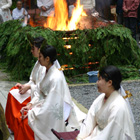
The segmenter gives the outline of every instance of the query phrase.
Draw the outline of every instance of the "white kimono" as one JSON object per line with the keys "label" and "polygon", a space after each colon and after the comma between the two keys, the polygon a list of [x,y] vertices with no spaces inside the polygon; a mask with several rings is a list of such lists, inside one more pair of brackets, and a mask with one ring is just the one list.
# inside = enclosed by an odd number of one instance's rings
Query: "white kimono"
{"label": "white kimono", "polygon": [[36,92],[37,86],[39,83],[40,82],[41,82],[45,75],[46,71],[46,67],[40,65],[40,64],[37,60],[36,64],[35,64],[30,76],[30,81],[26,84],[29,84],[31,87],[31,99],[30,103],[35,104],[37,101],[38,103],[38,94],[36,95],[34,94],[35,90]]}
{"label": "white kimono", "polygon": [[31,89],[26,92],[26,93],[22,95],[20,94],[18,89],[14,89],[10,91],[10,92],[16,100],[17,100],[21,103],[23,103],[27,98],[31,96],[31,100],[32,99],[30,103],[34,104],[34,103],[38,102],[38,95],[33,94],[37,87],[37,84],[42,80],[45,75],[46,69],[43,65],[42,67],[38,61],[37,60],[36,64],[35,64],[30,76],[30,81],[24,85],[29,84],[31,87]]}
{"label": "white kimono", "polygon": [[12,20],[11,13],[9,8],[10,8],[12,4],[12,0],[0,0],[0,23],[10,20]]}
{"label": "white kimono", "polygon": [[83,123],[81,127],[80,132],[77,138],[77,140],[136,140],[134,132],[133,124],[131,119],[129,111],[126,103],[122,96],[116,91],[114,91],[106,101],[106,103],[104,100],[105,94],[101,94],[93,103],[89,110],[86,120]]}
{"label": "white kimono", "polygon": [[34,93],[40,95],[40,101],[36,104],[33,107],[28,113],[28,123],[34,132],[35,134],[35,139],[44,140],[57,140],[56,136],[51,132],[51,130],[52,128],[58,131],[63,132],[61,131],[66,131],[65,120],[64,115],[65,117],[64,108],[64,102],[72,107],[69,115],[68,121],[71,127],[75,128],[79,128],[79,124],[75,115],[75,113],[73,109],[73,104],[71,98],[70,92],[67,84],[64,77],[60,71],[53,65],[48,71],[39,86],[37,91]]}
{"label": "white kimono", "polygon": [[[46,11],[45,12],[41,10],[41,17],[42,16],[46,17],[51,16],[53,16],[55,14],[51,12],[54,11],[54,1],[52,0],[37,0],[37,6],[41,9],[42,5],[43,6],[48,10]],[[50,14],[51,14],[52,15],[50,15]]]}

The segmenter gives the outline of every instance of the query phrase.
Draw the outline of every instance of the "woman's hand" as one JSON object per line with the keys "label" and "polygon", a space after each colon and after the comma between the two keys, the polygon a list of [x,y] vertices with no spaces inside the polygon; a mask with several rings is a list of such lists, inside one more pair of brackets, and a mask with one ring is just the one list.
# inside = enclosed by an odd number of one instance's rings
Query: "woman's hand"
{"label": "woman's hand", "polygon": [[128,9],[126,9],[123,11],[127,13],[128,11]]}
{"label": "woman's hand", "polygon": [[18,84],[14,85],[20,89],[22,85],[23,84],[17,83]]}
{"label": "woman's hand", "polygon": [[44,12],[48,10],[45,8],[47,7],[43,6],[41,8],[43,12],[44,10]]}
{"label": "woman's hand", "polygon": [[23,85],[19,88],[19,93],[22,94],[26,93],[31,87],[29,86],[31,85],[25,85],[27,84]]}
{"label": "woman's hand", "polygon": [[20,111],[22,115],[22,117],[21,115],[22,120],[26,118],[28,115],[28,111],[31,109],[32,105],[30,102],[27,106],[23,107],[22,108]]}

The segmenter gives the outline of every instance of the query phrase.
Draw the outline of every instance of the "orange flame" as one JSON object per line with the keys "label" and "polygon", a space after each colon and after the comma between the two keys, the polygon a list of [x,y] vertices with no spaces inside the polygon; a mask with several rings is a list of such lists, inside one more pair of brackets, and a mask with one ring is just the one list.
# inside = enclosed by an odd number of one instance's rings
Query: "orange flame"
{"label": "orange flame", "polygon": [[80,21],[81,17],[82,16],[86,16],[86,14],[83,10],[83,6],[81,5],[80,4],[80,0],[77,0],[77,2],[76,6],[73,11],[71,19],[69,22],[68,26],[68,30],[73,30],[77,29],[78,22]]}
{"label": "orange flame", "polygon": [[83,15],[85,16],[86,15],[84,11],[83,12],[83,7],[84,6],[80,5],[80,0],[77,0],[76,5],[74,8],[73,13],[72,11],[72,16],[73,17],[69,18],[68,11],[68,7],[66,1],[67,0],[54,0],[55,14],[55,16],[53,17],[48,17],[47,19],[47,23],[44,24],[44,27],[47,28],[49,27],[50,28],[54,30],[76,30],[78,27],[78,23]]}
{"label": "orange flame", "polygon": [[35,27],[37,26],[34,22],[32,18],[30,18],[29,23],[30,26]]}
{"label": "orange flame", "polygon": [[63,46],[67,49],[71,49],[71,45],[65,45]]}

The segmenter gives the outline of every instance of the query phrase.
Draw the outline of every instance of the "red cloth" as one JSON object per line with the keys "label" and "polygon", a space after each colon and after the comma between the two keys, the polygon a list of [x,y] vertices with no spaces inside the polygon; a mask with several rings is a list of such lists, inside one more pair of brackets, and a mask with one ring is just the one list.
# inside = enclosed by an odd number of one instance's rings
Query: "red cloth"
{"label": "red cloth", "polygon": [[127,9],[128,11],[129,12],[124,12],[124,17],[133,17],[137,18],[137,13],[138,7],[140,3],[140,0],[123,0],[123,10]]}
{"label": "red cloth", "polygon": [[34,140],[34,133],[28,124],[28,118],[27,118],[23,120],[19,119],[18,122],[19,122],[18,129],[16,133],[14,133],[14,140]]}
{"label": "red cloth", "polygon": [[[26,106],[26,104],[30,102],[31,98],[31,97],[28,98],[21,104],[14,98],[10,92],[9,92],[7,100],[6,108],[5,113],[6,121],[9,129],[10,128],[14,133],[15,140],[22,140],[23,137],[23,140],[25,140],[26,137],[26,140],[30,140],[34,139],[34,134],[30,127],[29,127],[27,119],[26,119],[22,121],[20,117],[21,117],[21,115],[20,111],[22,107]],[[12,89],[16,89],[19,87],[15,87],[11,88],[12,91]]]}

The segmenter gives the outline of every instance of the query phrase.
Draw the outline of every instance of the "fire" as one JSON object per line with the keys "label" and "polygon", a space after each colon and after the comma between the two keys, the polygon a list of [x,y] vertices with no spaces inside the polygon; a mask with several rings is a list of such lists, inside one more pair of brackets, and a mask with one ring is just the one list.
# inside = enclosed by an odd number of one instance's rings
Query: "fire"
{"label": "fire", "polygon": [[78,22],[80,21],[81,17],[82,16],[86,16],[86,14],[83,10],[83,6],[81,5],[80,4],[80,0],[77,0],[77,3],[75,9],[73,11],[71,19],[69,22],[68,27],[69,30],[73,30],[77,29]]}
{"label": "fire", "polygon": [[54,30],[76,30],[78,27],[78,23],[83,15],[85,16],[86,15],[83,9],[83,7],[84,6],[80,5],[80,0],[77,0],[77,1],[72,13],[72,17],[70,18],[69,19],[68,8],[66,1],[67,0],[54,0],[55,14],[55,16],[53,17],[48,17],[47,19],[47,23],[44,24],[44,27],[47,28],[49,27],[50,28]]}
{"label": "fire", "polygon": [[65,45],[63,46],[67,49],[71,49],[71,45]]}
{"label": "fire", "polygon": [[29,22],[30,26],[35,27],[37,26],[34,22],[32,18],[30,18]]}

